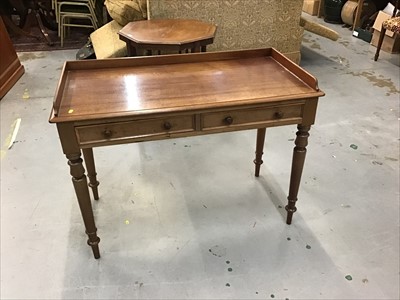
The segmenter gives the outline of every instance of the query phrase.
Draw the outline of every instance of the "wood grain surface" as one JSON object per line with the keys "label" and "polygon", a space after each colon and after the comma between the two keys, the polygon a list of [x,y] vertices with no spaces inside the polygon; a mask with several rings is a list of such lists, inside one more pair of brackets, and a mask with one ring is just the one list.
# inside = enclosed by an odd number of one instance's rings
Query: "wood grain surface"
{"label": "wood grain surface", "polygon": [[324,94],[318,90],[316,79],[294,64],[284,65],[280,62],[281,58],[277,55],[265,55],[266,50],[260,51],[249,50],[244,52],[254,52],[256,56],[237,55],[241,51],[224,54],[220,53],[190,54],[173,55],[161,57],[151,57],[133,58],[87,62],[67,62],[56,97],[55,114],[50,121],[57,122],[87,119],[121,116],[157,112],[167,112],[175,109],[188,110],[250,104],[272,102],[282,99],[288,100],[309,97],[318,97]]}

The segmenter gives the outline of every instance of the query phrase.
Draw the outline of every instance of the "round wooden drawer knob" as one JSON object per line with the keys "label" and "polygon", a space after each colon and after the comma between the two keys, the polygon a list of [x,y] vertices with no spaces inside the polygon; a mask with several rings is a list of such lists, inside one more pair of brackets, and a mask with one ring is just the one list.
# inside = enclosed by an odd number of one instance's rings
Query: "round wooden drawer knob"
{"label": "round wooden drawer knob", "polygon": [[103,136],[106,138],[110,138],[112,135],[112,131],[107,129],[108,130],[104,130],[103,132]]}
{"label": "round wooden drawer knob", "polygon": [[276,111],[278,112],[275,112],[274,117],[275,115],[275,118],[279,119],[283,118],[284,114],[284,113],[280,111]]}
{"label": "round wooden drawer knob", "polygon": [[172,128],[172,124],[171,123],[166,121],[165,123],[164,121],[164,126],[163,124],[164,129],[169,130]]}
{"label": "round wooden drawer knob", "polygon": [[225,118],[224,121],[225,124],[230,125],[233,123],[233,118],[230,116],[229,116]]}

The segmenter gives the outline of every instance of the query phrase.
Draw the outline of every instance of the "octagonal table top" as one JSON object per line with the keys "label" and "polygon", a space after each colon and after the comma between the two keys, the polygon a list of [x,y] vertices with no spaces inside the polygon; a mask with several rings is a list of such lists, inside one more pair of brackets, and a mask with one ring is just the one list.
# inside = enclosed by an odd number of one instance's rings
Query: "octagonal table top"
{"label": "octagonal table top", "polygon": [[119,35],[124,37],[138,44],[160,44],[181,45],[214,38],[217,27],[215,25],[192,19],[156,19],[152,20],[146,20],[130,22],[125,27],[120,30]]}

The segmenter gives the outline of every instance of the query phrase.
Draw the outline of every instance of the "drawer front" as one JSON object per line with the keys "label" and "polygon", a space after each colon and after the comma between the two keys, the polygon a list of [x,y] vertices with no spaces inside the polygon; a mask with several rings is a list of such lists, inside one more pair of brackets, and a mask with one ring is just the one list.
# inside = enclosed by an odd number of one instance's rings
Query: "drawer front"
{"label": "drawer front", "polygon": [[202,114],[201,121],[202,130],[208,130],[219,129],[229,127],[256,127],[259,125],[273,126],[274,124],[291,123],[295,123],[300,121],[302,116],[302,105],[289,105],[291,106],[267,107],[263,107],[240,110],[233,110],[211,113]]}
{"label": "drawer front", "polygon": [[112,141],[118,141],[137,138],[138,139],[143,139],[147,137],[163,136],[167,137],[172,134],[177,133],[191,132],[195,130],[194,115],[187,115],[189,116],[184,116],[133,121],[113,123],[98,125],[79,126],[75,128],[79,143],[81,144],[100,143]]}

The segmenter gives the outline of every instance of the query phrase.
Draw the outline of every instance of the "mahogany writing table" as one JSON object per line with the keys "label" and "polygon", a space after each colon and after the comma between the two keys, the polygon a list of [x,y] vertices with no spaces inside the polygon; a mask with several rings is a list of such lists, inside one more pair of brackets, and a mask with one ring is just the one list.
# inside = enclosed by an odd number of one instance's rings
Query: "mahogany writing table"
{"label": "mahogany writing table", "polygon": [[[296,203],[305,156],[310,127],[315,121],[318,98],[325,94],[317,88],[317,79],[273,49],[258,49],[227,52],[202,53],[87,61],[74,61],[66,62],[58,85],[50,121],[56,123],[63,151],[67,158],[73,183],[88,237],[88,243],[92,248],[95,259],[100,257],[98,244],[100,240],[97,235],[88,186],[92,188],[94,199],[98,201],[98,186],[92,148],[100,146],[201,135],[249,129],[257,129],[255,168],[255,177],[259,175],[266,129],[267,127],[297,124],[297,128],[287,206],[287,224],[291,223],[293,214],[296,210]],[[81,157],[82,150],[89,179],[88,185]]]}

